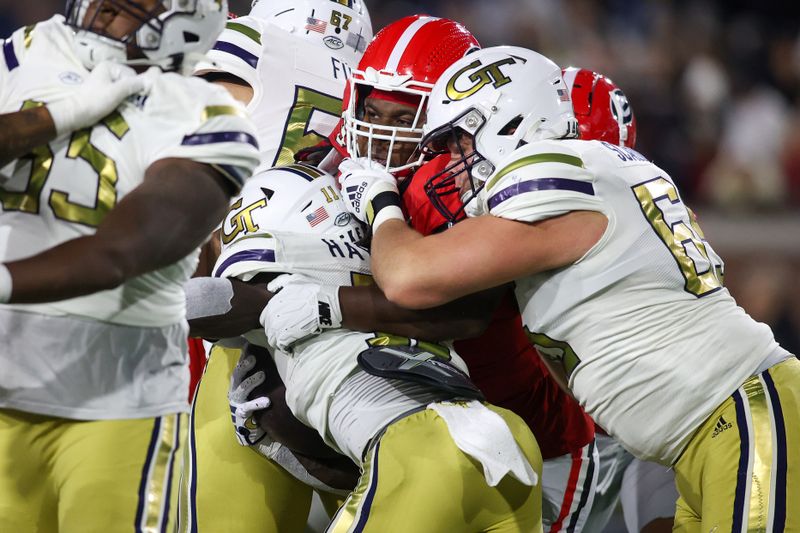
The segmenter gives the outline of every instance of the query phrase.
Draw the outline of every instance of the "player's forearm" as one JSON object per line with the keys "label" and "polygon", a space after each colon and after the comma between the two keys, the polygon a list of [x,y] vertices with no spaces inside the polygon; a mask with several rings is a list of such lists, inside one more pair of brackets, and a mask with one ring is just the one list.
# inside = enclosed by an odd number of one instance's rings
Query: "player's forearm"
{"label": "player's forearm", "polygon": [[190,327],[190,335],[210,339],[217,339],[237,337],[255,329],[262,328],[258,318],[272,296],[263,284],[253,285],[233,279],[205,278],[195,278],[187,283],[185,287],[187,302],[187,316]]}
{"label": "player's forearm", "polygon": [[339,296],[342,315],[342,326],[351,330],[367,332],[380,331],[427,341],[436,341],[474,337],[480,335],[488,325],[493,310],[496,306],[503,289],[470,296],[458,301],[431,309],[417,310],[404,308],[388,300],[377,287],[340,287]]}
{"label": "player's forearm", "polygon": [[113,250],[106,247],[97,248],[95,235],[74,239],[29,258],[11,262],[6,264],[12,279],[12,289],[10,303],[37,303],[63,300],[117,287],[129,276],[129,268],[123,258]]}
{"label": "player's forearm", "polygon": [[46,107],[42,106],[12,113],[0,115],[0,169],[12,161],[24,155],[34,148],[50,142],[56,135],[55,125]]}
{"label": "player's forearm", "polygon": [[173,264],[185,257],[202,244],[225,213],[229,196],[216,172],[207,165],[177,159],[164,159],[153,164],[148,171],[144,182],[121,200],[106,216],[93,235],[72,239],[34,256],[7,264],[11,278],[11,303],[33,303],[62,300],[116,287],[131,278]]}
{"label": "player's forearm", "polygon": [[[430,238],[425,238],[400,220],[389,220],[381,225],[373,238],[371,260],[373,274],[378,285],[390,301],[410,309],[424,309],[444,304],[456,298],[443,294],[442,290],[447,285],[435,281],[438,274],[430,270],[437,255],[435,250],[429,249]],[[451,270],[450,275],[457,277],[458,273]]]}

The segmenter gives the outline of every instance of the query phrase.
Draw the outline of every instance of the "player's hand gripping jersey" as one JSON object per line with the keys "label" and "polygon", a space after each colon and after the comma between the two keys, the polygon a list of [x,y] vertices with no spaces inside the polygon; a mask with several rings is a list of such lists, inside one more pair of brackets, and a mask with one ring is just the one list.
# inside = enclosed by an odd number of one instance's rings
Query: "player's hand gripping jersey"
{"label": "player's hand gripping jersey", "polygon": [[[246,109],[257,126],[261,155],[260,172],[273,166],[293,163],[295,153],[302,149],[315,145],[330,134],[338,122],[342,106],[341,99],[349,71],[348,56],[352,54],[355,62],[358,56],[352,49],[329,53],[319,45],[289,33],[265,20],[250,16],[230,20],[214,47],[207,55],[209,61],[198,64],[196,72],[224,72],[240,78],[253,88],[253,97]],[[371,34],[349,38],[349,47],[356,46],[361,53]]]}
{"label": "player's hand gripping jersey", "polygon": [[[199,79],[153,70],[147,72],[149,90],[130,98],[94,127],[65,134],[0,170],[0,224],[6,229],[0,242],[0,260],[9,261],[29,256],[73,238],[93,234],[105,215],[127,194],[142,182],[148,166],[164,158],[181,158],[215,166],[238,189],[259,161],[255,133],[242,108],[224,90]],[[182,286],[194,269],[197,256],[193,254],[168,267],[129,280],[116,289],[50,304],[0,307],[0,325],[7,340],[0,356],[6,369],[0,378],[0,405],[49,415],[91,419],[147,417],[184,409],[186,381],[184,301]],[[89,74],[74,53],[72,31],[59,15],[47,21],[17,31],[4,43],[0,73],[0,112],[10,112],[67,98]]]}
{"label": "player's hand gripping jersey", "polygon": [[[570,387],[592,417],[639,457],[673,464],[694,429],[735,389],[756,371],[769,356],[781,352],[768,327],[751,319],[734,301],[722,284],[723,265],[684,205],[670,176],[635,151],[598,141],[538,141],[512,152],[487,181],[483,199],[491,215],[530,223],[576,210],[598,211],[608,216],[608,228],[599,242],[573,266],[517,280],[517,296],[531,340],[541,352],[562,361],[569,376]],[[723,326],[710,331],[701,326],[708,317]]]}
{"label": "player's hand gripping jersey", "polygon": [[[297,164],[273,169],[251,179],[234,202],[222,228],[223,249],[214,271],[217,277],[235,277],[247,281],[261,273],[290,273],[303,275],[321,284],[333,286],[349,286],[371,283],[369,253],[360,243],[364,236],[361,225],[346,211],[334,178],[308,165]],[[348,388],[348,400],[339,402],[341,409],[331,407],[339,387],[359,370],[357,355],[371,346],[408,345],[414,341],[390,335],[362,333],[341,329],[329,329],[308,340],[297,343],[291,355],[276,351],[273,355],[286,388],[286,402],[296,417],[319,432],[328,444],[359,462],[364,448],[371,437],[401,412],[452,396],[411,383],[395,385],[388,398],[385,389],[376,390],[366,381],[363,389],[357,384]],[[440,351],[465,372],[465,365],[453,352],[438,344],[427,348]],[[263,329],[247,335],[249,341],[267,347]]]}

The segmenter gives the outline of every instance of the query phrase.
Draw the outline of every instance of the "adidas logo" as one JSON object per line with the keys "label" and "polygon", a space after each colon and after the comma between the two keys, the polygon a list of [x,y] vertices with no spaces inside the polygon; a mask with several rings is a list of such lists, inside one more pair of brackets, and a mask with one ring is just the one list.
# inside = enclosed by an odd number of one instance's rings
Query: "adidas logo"
{"label": "adidas logo", "polygon": [[723,416],[720,416],[717,422],[714,430],[712,434],[712,439],[716,437],[724,431],[733,427],[733,424],[726,421]]}
{"label": "adidas logo", "polygon": [[359,186],[351,186],[346,188],[351,203],[356,210],[360,209],[360,204],[363,193],[366,188],[368,184],[366,182],[362,182]]}

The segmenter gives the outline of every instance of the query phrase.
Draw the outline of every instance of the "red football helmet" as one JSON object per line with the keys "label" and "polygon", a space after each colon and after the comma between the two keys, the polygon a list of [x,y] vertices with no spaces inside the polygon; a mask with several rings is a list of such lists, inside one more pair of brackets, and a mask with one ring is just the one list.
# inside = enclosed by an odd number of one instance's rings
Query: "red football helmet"
{"label": "red football helmet", "polygon": [[[353,70],[349,85],[349,93],[344,97],[343,128],[343,140],[350,156],[371,158],[373,142],[387,142],[388,146],[385,165],[389,172],[399,172],[415,166],[419,163],[414,161],[393,168],[390,164],[395,142],[407,142],[418,144],[422,138],[423,115],[431,89],[441,73],[454,62],[473,50],[479,49],[480,45],[474,36],[460,24],[454,21],[425,15],[414,15],[400,19],[381,30],[367,47],[357,69]],[[381,98],[413,106],[417,109],[414,120],[409,127],[397,127],[372,124],[364,120],[364,100],[374,90],[380,91]],[[365,154],[358,148],[359,139],[367,139]]]}
{"label": "red football helmet", "polygon": [[562,70],[564,79],[571,92],[574,113],[579,123],[580,138],[586,140],[598,140],[634,149],[636,141],[636,120],[627,98],[621,89],[608,78],[591,70],[571,67]]}

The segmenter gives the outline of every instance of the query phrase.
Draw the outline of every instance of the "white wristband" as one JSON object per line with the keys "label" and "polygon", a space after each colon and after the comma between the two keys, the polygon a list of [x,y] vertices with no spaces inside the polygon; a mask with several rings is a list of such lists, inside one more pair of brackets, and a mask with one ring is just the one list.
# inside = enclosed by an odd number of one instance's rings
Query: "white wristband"
{"label": "white wristband", "polygon": [[12,292],[12,278],[8,269],[5,264],[0,263],[0,304],[7,303],[10,299]]}
{"label": "white wristband", "polygon": [[403,213],[400,207],[396,206],[387,206],[380,210],[372,224],[372,231],[374,236],[377,233],[378,227],[385,222],[389,220],[396,219],[403,221],[405,220]]}

